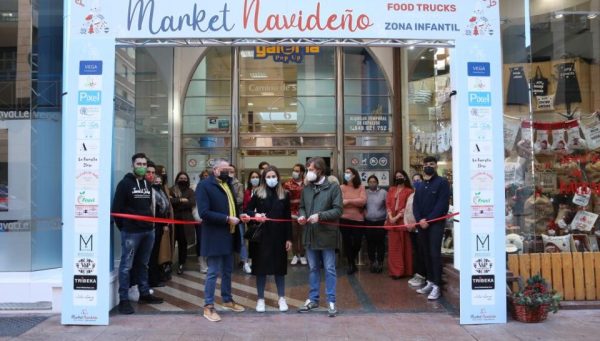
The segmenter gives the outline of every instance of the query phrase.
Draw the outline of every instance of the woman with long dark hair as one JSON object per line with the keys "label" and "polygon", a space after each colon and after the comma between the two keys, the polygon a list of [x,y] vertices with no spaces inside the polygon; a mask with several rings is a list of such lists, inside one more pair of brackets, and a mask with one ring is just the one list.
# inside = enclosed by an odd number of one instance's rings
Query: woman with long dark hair
{"label": "woman with long dark hair", "polygon": [[343,226],[346,225],[364,225],[364,209],[367,199],[365,188],[362,186],[360,176],[357,170],[353,168],[346,168],[344,175],[343,185],[340,186],[342,194],[343,204],[343,213],[340,219],[343,247],[348,264],[347,274],[352,275],[357,271],[356,260],[361,247],[362,237],[364,233],[364,228]]}
{"label": "woman with long dark hair", "polygon": [[365,228],[368,250],[368,255],[370,263],[370,271],[373,273],[381,273],[383,269],[383,264],[385,252],[385,245],[386,231],[383,227],[387,216],[386,207],[386,203],[387,191],[379,187],[379,181],[376,175],[371,175],[368,179],[367,200],[365,214],[365,225],[374,227],[372,228]]}
{"label": "woman with long dark hair", "polygon": [[[171,195],[171,203],[173,208],[175,220],[194,221],[192,210],[196,205],[195,193],[190,186],[190,178],[186,172],[179,172],[175,178],[175,185],[170,189]],[[187,245],[186,228],[192,228],[194,225],[180,224],[175,224],[175,230],[176,242],[178,246],[178,263],[177,274],[183,274],[184,268],[187,258]]]}
{"label": "woman with long dark hair", "polygon": [[410,236],[408,231],[405,229],[392,228],[396,225],[403,225],[404,221],[404,214],[407,200],[410,195],[414,191],[407,173],[403,170],[397,170],[394,175],[394,185],[390,187],[386,201],[387,217],[385,225],[390,227],[388,230],[388,267],[389,275],[394,279],[398,279],[404,276],[408,276],[413,274],[412,251]]}
{"label": "woman with long dark hair", "polygon": [[[285,276],[287,272],[287,254],[292,245],[292,232],[290,202],[289,194],[282,186],[282,182],[278,169],[274,166],[267,166],[261,174],[260,185],[256,188],[252,197],[246,208],[246,213],[241,215],[241,220],[250,224],[260,224],[261,233],[257,240],[250,240],[250,256],[253,262],[252,267],[252,274],[256,276],[257,294],[258,298],[256,308],[257,312],[265,312],[265,306],[264,293],[267,275],[274,275],[279,298],[278,302],[280,311],[287,311],[288,307],[285,297]],[[265,218],[276,219],[285,219],[283,222],[267,220]],[[250,217],[255,217],[254,221],[250,221]]]}

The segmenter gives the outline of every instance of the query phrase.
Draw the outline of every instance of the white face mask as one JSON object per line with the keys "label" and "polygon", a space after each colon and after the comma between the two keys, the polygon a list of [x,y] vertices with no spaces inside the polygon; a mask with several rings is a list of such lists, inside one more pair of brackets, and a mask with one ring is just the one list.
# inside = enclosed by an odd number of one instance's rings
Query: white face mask
{"label": "white face mask", "polygon": [[268,185],[271,189],[272,188],[276,187],[278,183],[278,179],[276,178],[267,178],[266,181],[267,187]]}
{"label": "white face mask", "polygon": [[306,175],[306,180],[310,182],[312,182],[316,180],[317,178],[317,174],[313,171],[308,171]]}
{"label": "white face mask", "polygon": [[298,180],[300,177],[300,173],[298,172],[292,172],[292,177],[294,180]]}
{"label": "white face mask", "polygon": [[251,185],[255,187],[259,185],[259,183],[260,179],[258,178],[251,178],[250,181]]}

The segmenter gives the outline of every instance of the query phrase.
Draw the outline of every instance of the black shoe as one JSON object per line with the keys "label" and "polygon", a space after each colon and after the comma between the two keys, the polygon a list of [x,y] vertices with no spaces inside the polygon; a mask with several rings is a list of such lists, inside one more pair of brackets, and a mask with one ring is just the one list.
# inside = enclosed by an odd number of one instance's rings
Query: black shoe
{"label": "black shoe", "polygon": [[182,275],[184,271],[183,270],[183,265],[179,265],[177,270],[177,274],[180,275]]}
{"label": "black shoe", "polygon": [[380,265],[379,263],[376,269],[376,273],[382,273],[383,271],[383,266],[380,262]]}
{"label": "black shoe", "polygon": [[151,294],[147,294],[145,295],[141,295],[139,298],[139,303],[156,304],[160,304],[164,302],[163,298],[158,297]]}
{"label": "black shoe", "polygon": [[163,281],[159,281],[157,282],[153,282],[148,285],[151,287],[165,287],[166,285],[167,284]]}
{"label": "black shoe", "polygon": [[119,313],[122,314],[132,314],[135,312],[129,300],[122,300],[119,302],[118,309]]}

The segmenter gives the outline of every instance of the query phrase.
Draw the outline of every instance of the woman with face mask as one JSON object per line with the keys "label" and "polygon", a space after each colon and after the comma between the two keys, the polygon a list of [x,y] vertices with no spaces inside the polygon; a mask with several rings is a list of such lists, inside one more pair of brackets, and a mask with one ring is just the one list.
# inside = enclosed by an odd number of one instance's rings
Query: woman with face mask
{"label": "woman with face mask", "polygon": [[[343,213],[340,219],[340,224],[347,225],[364,225],[364,209],[367,199],[365,188],[362,185],[360,175],[356,169],[348,167],[345,171],[343,184],[340,186],[343,200]],[[341,226],[340,229],[342,236],[343,247],[346,257],[348,263],[347,274],[352,276],[357,270],[356,261],[361,245],[364,232],[364,228],[352,227],[347,227]]]}
{"label": "woman with face mask", "polygon": [[[190,179],[187,173],[183,172],[179,172],[175,178],[175,184],[170,188],[171,196],[171,202],[174,212],[174,218],[177,220],[194,221],[194,217],[192,211],[196,205],[195,194],[190,185]],[[178,263],[177,274],[183,274],[184,268],[187,258],[187,248],[188,246],[186,232],[186,228],[193,228],[193,225],[175,224],[175,234],[178,247]]]}
{"label": "woman with face mask", "polygon": [[[171,225],[162,223],[155,223],[155,236],[154,245],[149,262],[148,279],[150,287],[160,287],[165,286],[165,282],[170,279],[170,272],[172,260],[173,244],[173,235]],[[148,162],[147,172],[145,176],[146,181],[151,184],[152,192],[152,205],[153,217],[173,219],[173,212],[168,195],[164,190],[163,185],[162,178],[159,172],[159,166],[155,167],[152,162]]]}
{"label": "woman with face mask", "polygon": [[[279,310],[283,312],[289,310],[285,297],[285,276],[287,272],[287,254],[292,248],[292,234],[291,215],[289,194],[283,187],[278,169],[273,166],[267,166],[262,174],[260,183],[246,208],[246,212],[239,217],[242,221],[249,224],[262,224],[260,237],[258,241],[250,241],[250,256],[252,260],[252,274],[256,276],[257,298],[256,312],[262,312],[266,311],[264,296],[267,275],[274,275],[279,298],[278,302]],[[286,219],[282,222],[266,220],[267,218],[274,219]],[[255,217],[255,220],[250,220],[250,217]]]}
{"label": "woman with face mask", "polygon": [[387,191],[383,189],[379,188],[379,182],[377,176],[371,175],[368,179],[367,200],[365,212],[365,225],[377,227],[380,228],[366,228],[366,234],[368,249],[368,255],[370,263],[370,272],[375,273],[381,273],[383,269],[383,264],[385,252],[385,245],[386,231],[383,227],[387,216],[386,207],[386,203]]}
{"label": "woman with face mask", "polygon": [[409,232],[404,229],[394,229],[393,226],[404,224],[404,213],[408,197],[413,193],[411,182],[407,174],[404,170],[397,170],[394,175],[394,185],[389,188],[389,192],[387,196],[386,203],[387,217],[385,225],[391,227],[388,231],[388,267],[389,275],[394,279],[399,279],[404,276],[413,275],[412,250]]}
{"label": "woman with face mask", "polygon": [[292,222],[293,234],[293,257],[290,263],[292,265],[296,265],[299,261],[302,266],[308,264],[302,243],[303,226],[297,223],[297,221],[302,190],[304,186],[304,175],[306,170],[303,164],[298,163],[293,166],[292,177],[282,185],[289,192],[290,198],[292,219],[295,220]]}

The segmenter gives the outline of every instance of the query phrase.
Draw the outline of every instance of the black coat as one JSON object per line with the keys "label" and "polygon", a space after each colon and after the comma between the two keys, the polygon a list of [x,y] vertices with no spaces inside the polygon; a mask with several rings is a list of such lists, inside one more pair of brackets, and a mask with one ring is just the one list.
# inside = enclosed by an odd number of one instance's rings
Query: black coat
{"label": "black coat", "polygon": [[[250,250],[249,255],[252,260],[252,273],[255,275],[287,275],[287,252],[285,249],[285,243],[292,240],[292,227],[291,222],[280,222],[266,221],[262,226],[263,229],[260,243],[250,242]],[[267,218],[280,219],[291,219],[290,202],[287,191],[284,199],[279,199],[273,190],[267,188],[267,198],[263,199],[254,194],[247,208],[247,214],[253,217],[255,213],[266,213]]]}

